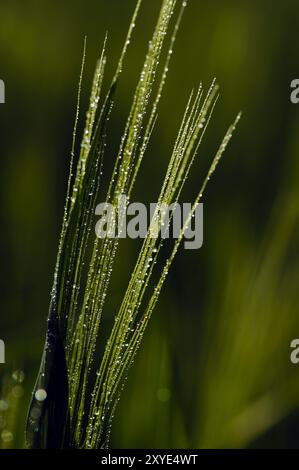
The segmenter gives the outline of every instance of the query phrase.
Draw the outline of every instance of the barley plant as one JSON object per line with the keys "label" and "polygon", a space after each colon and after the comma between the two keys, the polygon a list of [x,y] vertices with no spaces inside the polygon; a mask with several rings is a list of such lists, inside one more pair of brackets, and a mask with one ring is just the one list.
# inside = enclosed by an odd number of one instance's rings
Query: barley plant
{"label": "barley plant", "polygon": [[[110,331],[105,331],[106,340],[102,354],[98,352],[101,333],[101,324],[112,273],[119,247],[119,239],[110,237],[99,238],[95,236],[95,207],[98,200],[112,204],[117,212],[118,197],[125,194],[129,203],[157,118],[158,106],[166,80],[175,40],[187,1],[163,0],[153,35],[150,42],[119,147],[107,192],[103,193],[101,178],[110,117],[114,102],[116,89],[142,0],[138,0],[115,74],[108,92],[102,100],[102,88],[106,59],[106,39],[96,66],[84,133],[79,155],[75,155],[80,99],[84,70],[86,43],[84,49],[80,79],[66,200],[48,317],[46,342],[41,365],[28,414],[26,444],[30,448],[104,448],[108,446],[114,413],[129,370],[133,362],[169,271],[185,232],[209,180],[231,137],[239,116],[229,128],[217,151],[178,238],[174,240],[167,257],[163,260],[163,237],[151,235],[157,227],[160,234],[163,223],[155,211],[139,253],[124,296]],[[191,93],[170,157],[157,204],[169,205],[178,202],[186,182],[218,97],[218,87],[214,81],[205,96],[201,85]],[[163,51],[164,64],[159,66]]]}

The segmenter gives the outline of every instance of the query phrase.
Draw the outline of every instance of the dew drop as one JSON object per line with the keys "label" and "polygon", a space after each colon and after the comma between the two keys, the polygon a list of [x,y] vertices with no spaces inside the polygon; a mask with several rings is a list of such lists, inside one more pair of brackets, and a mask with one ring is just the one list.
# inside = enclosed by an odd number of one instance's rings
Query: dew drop
{"label": "dew drop", "polygon": [[47,398],[47,394],[46,390],[42,389],[38,389],[35,393],[35,399],[40,402],[46,401],[44,400]]}

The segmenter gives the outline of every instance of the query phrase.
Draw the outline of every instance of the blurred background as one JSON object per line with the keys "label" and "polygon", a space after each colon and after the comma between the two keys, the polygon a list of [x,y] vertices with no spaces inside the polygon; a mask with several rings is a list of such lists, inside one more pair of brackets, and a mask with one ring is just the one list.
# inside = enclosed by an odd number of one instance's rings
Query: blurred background
{"label": "blurred background", "polygon": [[[204,246],[198,251],[180,250],[151,322],[142,348],[130,374],[115,418],[111,447],[168,448],[299,447],[299,367],[290,362],[290,341],[299,337],[298,293],[299,275],[299,106],[290,103],[290,82],[299,75],[299,51],[298,47],[299,11],[297,1],[274,2],[269,0],[216,0],[209,2],[190,0],[177,41],[154,135],[141,169],[133,199],[155,202],[189,93],[201,80],[207,89],[215,75],[221,88],[221,96],[189,182],[186,200],[192,200],[222,137],[240,109],[244,113],[237,131],[204,196]],[[110,84],[136,0],[66,0],[62,2],[46,0],[1,0],[0,57],[0,78],[6,83],[6,105],[0,105],[1,292],[0,301],[0,337],[6,343],[6,365],[0,365],[0,447],[22,447],[27,406],[39,366],[44,341],[47,314],[66,189],[77,89],[84,35],[88,37],[80,129],[83,125],[94,66],[108,29],[108,58],[105,87]],[[161,0],[145,0],[122,74],[110,126],[106,178],[117,148]],[[117,309],[136,256],[136,241],[121,251],[109,297],[107,324]]]}

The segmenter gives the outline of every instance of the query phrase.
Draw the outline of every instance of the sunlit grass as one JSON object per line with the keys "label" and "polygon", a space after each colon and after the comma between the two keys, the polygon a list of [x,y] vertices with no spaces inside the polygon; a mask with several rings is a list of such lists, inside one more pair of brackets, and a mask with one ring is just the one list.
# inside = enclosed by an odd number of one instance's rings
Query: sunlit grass
{"label": "sunlit grass", "polygon": [[[126,377],[135,357],[176,253],[207,184],[230,140],[239,116],[230,127],[216,151],[206,178],[200,185],[189,215],[179,236],[174,242],[166,259],[161,256],[162,238],[150,237],[152,226],[157,223],[155,214],[138,255],[137,261],[107,340],[102,357],[98,357],[99,333],[112,272],[119,249],[119,240],[115,238],[96,238],[94,232],[96,203],[100,200],[112,204],[117,211],[119,196],[125,194],[130,200],[151,135],[155,128],[159,103],[166,80],[177,32],[187,1],[163,0],[157,22],[136,88],[124,132],[120,138],[120,144],[107,193],[103,194],[101,182],[102,168],[116,88],[122,71],[127,48],[130,43],[141,1],[139,0],[136,7],[117,69],[107,94],[102,99],[102,88],[106,59],[106,39],[96,68],[83,138],[79,155],[75,156],[81,90],[84,76],[85,46],[81,71],[67,194],[50,305],[46,343],[41,366],[29,411],[26,438],[28,447],[61,447],[96,448],[108,446],[112,420]],[[218,98],[218,87],[214,82],[205,95],[201,85],[190,95],[174,146],[170,152],[170,159],[157,203],[169,205],[179,200]],[[163,67],[159,66],[167,37],[170,41]],[[176,20],[171,24],[177,2],[178,8]],[[158,271],[158,281],[153,282],[153,271]]]}

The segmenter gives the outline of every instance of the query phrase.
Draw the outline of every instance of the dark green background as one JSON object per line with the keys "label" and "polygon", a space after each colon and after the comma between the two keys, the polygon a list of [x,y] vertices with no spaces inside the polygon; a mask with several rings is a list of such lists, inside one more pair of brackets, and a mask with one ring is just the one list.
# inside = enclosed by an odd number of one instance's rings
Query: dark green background
{"label": "dark green background", "polygon": [[[197,252],[182,250],[178,255],[152,320],[142,349],[132,370],[115,418],[111,445],[120,447],[298,447],[299,411],[299,367],[290,363],[290,341],[299,336],[298,293],[299,272],[298,255],[299,187],[299,107],[290,103],[290,82],[299,75],[299,7],[296,1],[205,1],[190,0],[179,35],[153,138],[140,173],[133,199],[148,201],[156,199],[188,95],[202,80],[206,89],[215,75],[221,87],[221,96],[189,182],[189,196],[196,194],[203,176],[221,138],[239,110],[244,111],[241,123],[207,191],[204,201],[204,247]],[[6,83],[6,105],[0,105],[0,135],[1,259],[0,336],[6,343],[7,364],[0,367],[0,380],[20,367],[25,373],[25,393],[17,409],[14,446],[22,446],[26,409],[42,352],[50,292],[65,195],[78,80],[84,35],[88,35],[87,60],[82,109],[87,107],[90,79],[108,29],[108,58],[105,87],[110,83],[136,0],[76,0],[60,2],[51,0],[0,0],[0,77]],[[145,0],[125,65],[111,123],[106,179],[118,145],[134,89],[159,8],[160,0]],[[110,317],[118,306],[136,253],[136,244],[128,243],[115,270],[109,305]]]}

